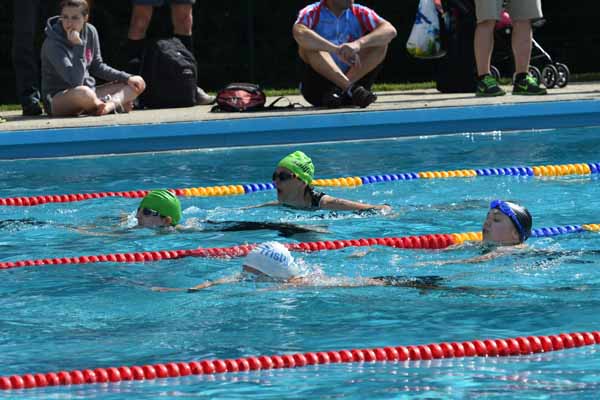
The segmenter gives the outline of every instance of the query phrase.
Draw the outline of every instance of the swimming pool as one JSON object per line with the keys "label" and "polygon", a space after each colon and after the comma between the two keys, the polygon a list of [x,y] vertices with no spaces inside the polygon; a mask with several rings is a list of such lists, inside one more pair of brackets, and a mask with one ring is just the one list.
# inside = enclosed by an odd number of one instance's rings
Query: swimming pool
{"label": "swimming pool", "polygon": [[[0,359],[3,375],[192,360],[433,343],[594,330],[599,309],[600,277],[597,233],[587,232],[531,240],[532,251],[482,264],[420,265],[437,260],[462,259],[480,254],[477,245],[448,251],[408,250],[380,247],[361,258],[352,257],[357,248],[294,254],[306,263],[335,276],[438,275],[445,277],[448,290],[422,292],[407,288],[316,289],[276,290],[266,284],[245,283],[212,288],[196,294],[151,292],[151,286],[185,287],[239,271],[239,259],[190,258],[144,263],[106,263],[6,269],[0,288]],[[390,216],[261,208],[241,211],[241,207],[274,199],[273,190],[239,196],[182,198],[185,219],[280,221],[325,227],[330,233],[305,233],[286,238],[273,231],[164,233],[119,228],[119,214],[133,212],[139,199],[113,198],[27,207],[0,207],[0,261],[154,250],[228,246],[271,240],[288,242],[479,231],[490,200],[497,198],[513,199],[527,206],[534,215],[534,227],[598,222],[598,174],[545,178],[499,176],[493,177],[397,181],[350,188],[325,188],[327,193],[360,201],[391,204],[397,214]],[[349,143],[229,149],[110,157],[0,162],[4,178],[0,184],[0,197],[267,182],[277,161],[292,149],[301,149],[313,158],[318,178],[418,171],[599,161],[598,128],[507,133],[469,134]],[[15,392],[0,391],[0,398],[37,398],[88,397],[115,398],[306,398],[311,397],[376,398],[515,398],[595,398],[600,384],[599,357],[595,346],[527,356],[449,359],[408,362],[333,364],[292,369],[196,376],[148,381],[46,388]],[[478,286],[476,291],[458,290],[463,286]],[[73,229],[83,225],[87,234]]]}

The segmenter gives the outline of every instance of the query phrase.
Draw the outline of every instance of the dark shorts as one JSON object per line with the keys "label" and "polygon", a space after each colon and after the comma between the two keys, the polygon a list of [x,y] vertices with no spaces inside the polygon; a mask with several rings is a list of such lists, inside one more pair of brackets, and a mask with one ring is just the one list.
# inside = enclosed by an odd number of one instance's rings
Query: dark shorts
{"label": "dark shorts", "polygon": [[[322,100],[325,94],[329,93],[337,87],[330,81],[315,71],[312,67],[301,60],[304,67],[303,76],[301,83],[301,92],[304,98],[312,105],[318,107],[322,105]],[[356,83],[355,85],[363,86],[366,89],[370,91],[382,67],[382,63]]]}
{"label": "dark shorts", "polygon": [[[162,6],[164,4],[165,0],[132,0],[132,4],[135,5],[145,5],[149,6],[158,7]],[[174,4],[195,4],[195,0],[167,0],[169,3]]]}

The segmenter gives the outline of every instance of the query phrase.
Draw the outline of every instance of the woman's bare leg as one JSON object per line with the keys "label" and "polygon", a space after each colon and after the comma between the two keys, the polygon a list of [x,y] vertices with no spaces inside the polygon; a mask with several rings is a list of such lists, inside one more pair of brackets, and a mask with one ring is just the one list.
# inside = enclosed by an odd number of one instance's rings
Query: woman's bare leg
{"label": "woman's bare leg", "polygon": [[93,90],[86,86],[79,86],[72,89],[69,89],[55,95],[52,99],[52,116],[56,117],[77,116],[83,113],[91,114],[92,113],[96,113],[97,109],[104,104],[97,96]]}
{"label": "woman's bare leg", "polygon": [[100,115],[108,114],[115,110],[122,112],[130,112],[133,108],[133,101],[142,93],[139,93],[130,86],[124,83],[110,83],[96,87],[96,95],[101,99],[105,98],[108,94],[111,98],[106,102],[106,106]]}

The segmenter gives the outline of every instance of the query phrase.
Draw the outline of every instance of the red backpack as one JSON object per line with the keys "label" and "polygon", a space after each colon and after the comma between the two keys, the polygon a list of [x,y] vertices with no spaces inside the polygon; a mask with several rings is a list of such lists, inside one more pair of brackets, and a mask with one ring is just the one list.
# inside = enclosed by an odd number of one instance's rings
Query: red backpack
{"label": "red backpack", "polygon": [[[278,109],[292,109],[296,107],[303,107],[298,103],[292,103],[287,97],[279,97],[266,107],[266,95],[259,85],[248,83],[231,83],[217,93],[216,104],[211,110],[213,112],[243,112],[266,111],[270,111]],[[283,99],[287,100],[289,104],[285,106],[276,106],[276,103]]]}
{"label": "red backpack", "polygon": [[231,83],[219,91],[216,99],[217,105],[213,107],[211,111],[224,111],[237,112],[256,111],[265,108],[266,96],[262,89],[258,85],[249,83]]}

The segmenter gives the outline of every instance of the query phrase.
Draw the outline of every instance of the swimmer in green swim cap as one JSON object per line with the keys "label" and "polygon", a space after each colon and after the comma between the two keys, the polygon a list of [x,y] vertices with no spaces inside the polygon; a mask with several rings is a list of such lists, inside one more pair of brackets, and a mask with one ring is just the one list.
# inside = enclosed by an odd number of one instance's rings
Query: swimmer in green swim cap
{"label": "swimmer in green swim cap", "polygon": [[153,190],[144,197],[139,205],[136,215],[139,227],[162,227],[177,226],[181,219],[182,214],[180,201],[175,194],[167,190]]}
{"label": "swimmer in green swim cap", "polygon": [[313,180],[315,169],[312,160],[306,154],[301,151],[295,151],[280,160],[272,176],[272,180],[276,186],[277,194],[277,201],[263,204],[256,207],[267,206],[284,205],[296,208],[313,210],[315,209],[338,210],[378,210],[391,211],[390,205],[375,205],[337,198],[315,190],[311,184]]}
{"label": "swimmer in green swim cap", "polygon": [[150,228],[174,228],[179,231],[193,232],[196,231],[242,231],[265,230],[277,230],[282,236],[287,237],[302,233],[328,233],[323,227],[316,226],[300,225],[282,222],[252,221],[194,221],[191,219],[185,223],[180,223],[182,219],[182,211],[180,202],[176,195],[167,190],[162,189],[151,191],[143,198],[138,207],[136,215],[137,221],[137,227]]}

